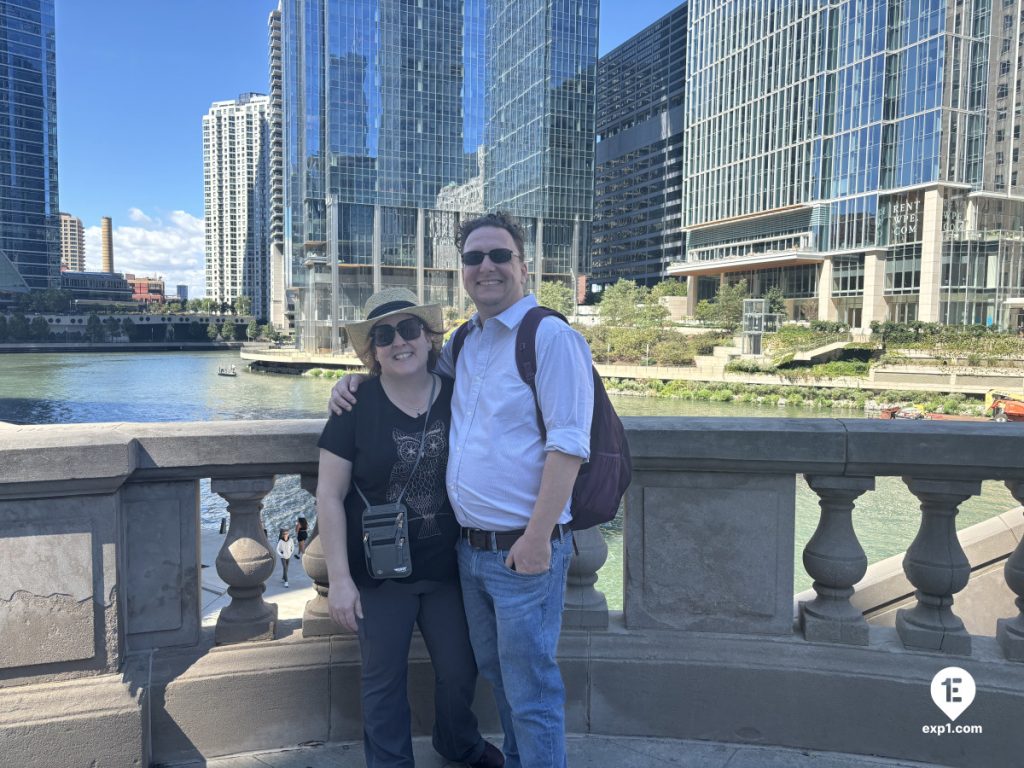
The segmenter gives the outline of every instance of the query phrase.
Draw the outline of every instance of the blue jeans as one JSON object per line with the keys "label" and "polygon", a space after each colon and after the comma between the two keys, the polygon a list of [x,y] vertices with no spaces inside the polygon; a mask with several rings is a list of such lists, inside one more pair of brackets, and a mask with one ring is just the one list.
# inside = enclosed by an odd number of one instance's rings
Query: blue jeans
{"label": "blue jeans", "polygon": [[459,542],[458,555],[463,597],[471,640],[479,671],[492,686],[505,736],[503,750],[508,768],[566,768],[564,713],[565,693],[556,655],[561,626],[567,575],[572,555],[572,535],[568,532],[552,542],[551,568],[545,574],[527,575],[510,570],[504,563],[509,551],[485,551],[472,548],[464,539]]}

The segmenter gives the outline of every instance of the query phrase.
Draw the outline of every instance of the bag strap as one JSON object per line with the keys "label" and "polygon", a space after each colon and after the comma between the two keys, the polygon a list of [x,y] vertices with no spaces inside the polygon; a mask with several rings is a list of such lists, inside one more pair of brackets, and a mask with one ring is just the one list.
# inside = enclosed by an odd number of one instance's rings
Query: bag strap
{"label": "bag strap", "polygon": [[528,311],[521,322],[517,333],[515,347],[515,356],[517,368],[520,377],[530,388],[533,395],[536,412],[536,417],[542,440],[546,440],[546,429],[539,403],[535,381],[537,372],[536,341],[537,330],[541,321],[546,317],[556,317],[567,323],[567,319],[561,314],[550,308],[542,306],[535,306]]}
{"label": "bag strap", "polygon": [[[431,374],[431,382],[432,382],[427,411],[425,412],[424,425],[416,460],[412,470],[395,503],[400,504],[422,458],[424,445],[429,423],[429,416],[431,411],[437,384],[437,378],[435,374]],[[353,486],[368,509],[372,506],[357,484],[353,480]]]}
{"label": "bag strap", "polygon": [[458,327],[454,333],[452,339],[452,362],[453,372],[469,331],[471,321],[467,321]]}

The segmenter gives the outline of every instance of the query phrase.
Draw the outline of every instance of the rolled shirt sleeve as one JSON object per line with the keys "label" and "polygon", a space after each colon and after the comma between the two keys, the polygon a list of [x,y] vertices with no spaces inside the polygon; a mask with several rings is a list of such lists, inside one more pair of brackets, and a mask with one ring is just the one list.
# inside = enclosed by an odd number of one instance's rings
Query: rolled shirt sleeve
{"label": "rolled shirt sleeve", "polygon": [[594,391],[591,351],[583,336],[558,319],[548,317],[539,324],[537,335],[537,373],[535,381],[538,398],[547,435],[544,448],[545,452],[556,451],[588,461],[590,454],[590,436]]}

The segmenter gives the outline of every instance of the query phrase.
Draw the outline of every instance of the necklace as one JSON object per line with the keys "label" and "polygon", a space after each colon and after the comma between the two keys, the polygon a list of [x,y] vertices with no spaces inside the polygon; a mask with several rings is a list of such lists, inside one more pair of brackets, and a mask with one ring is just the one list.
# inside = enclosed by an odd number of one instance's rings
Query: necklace
{"label": "necklace", "polygon": [[434,374],[430,374],[431,380],[431,388],[426,400],[422,406],[412,406],[402,399],[397,397],[385,387],[385,392],[389,399],[401,410],[406,413],[413,412],[415,418],[419,418],[427,411],[433,400],[436,387],[436,381]]}

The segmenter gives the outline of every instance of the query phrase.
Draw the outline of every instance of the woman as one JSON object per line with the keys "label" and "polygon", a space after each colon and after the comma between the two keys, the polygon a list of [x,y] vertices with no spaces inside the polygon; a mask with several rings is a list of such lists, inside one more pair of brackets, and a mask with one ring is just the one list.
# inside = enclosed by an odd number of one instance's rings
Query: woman
{"label": "woman", "polygon": [[300,559],[305,552],[306,544],[308,537],[308,524],[307,519],[303,516],[298,516],[296,524],[296,533],[295,540],[297,544],[298,550],[295,555],[296,559]]}
{"label": "woman", "polygon": [[289,530],[285,528],[281,528],[279,532],[279,538],[276,549],[278,555],[281,560],[283,572],[282,580],[284,587],[288,587],[288,571],[289,563],[294,551],[294,542],[289,539]]}
{"label": "woman", "polygon": [[[445,488],[452,382],[431,372],[441,344],[441,311],[439,305],[418,305],[416,296],[406,289],[386,289],[371,296],[363,307],[366,320],[346,326],[352,346],[373,375],[361,387],[359,403],[349,412],[331,416],[321,436],[316,512],[330,579],[329,611],[336,622],[359,634],[362,662],[362,697],[365,753],[367,768],[403,768],[414,765],[407,686],[408,656],[414,624],[419,626],[435,671],[435,717],[432,746],[446,759],[480,768],[497,768],[505,763],[500,751],[481,737],[471,707],[477,676],[462,603],[455,548],[459,531]],[[384,505],[404,504],[385,537],[372,524],[364,536],[364,511],[371,507],[367,522],[392,517],[378,513]],[[374,578],[366,560],[373,558],[372,571],[402,578]],[[384,567],[378,557],[393,557]]]}

